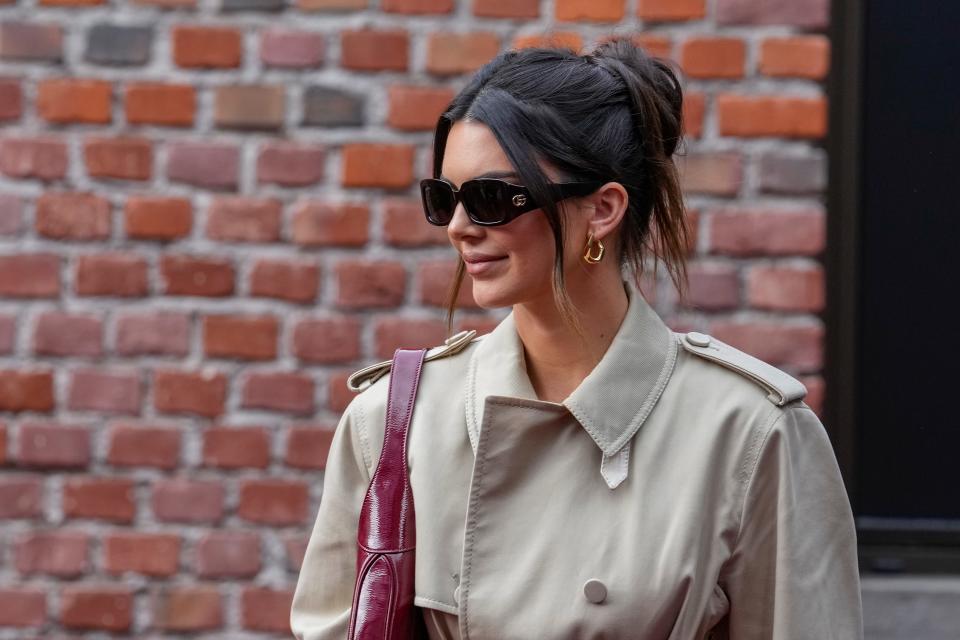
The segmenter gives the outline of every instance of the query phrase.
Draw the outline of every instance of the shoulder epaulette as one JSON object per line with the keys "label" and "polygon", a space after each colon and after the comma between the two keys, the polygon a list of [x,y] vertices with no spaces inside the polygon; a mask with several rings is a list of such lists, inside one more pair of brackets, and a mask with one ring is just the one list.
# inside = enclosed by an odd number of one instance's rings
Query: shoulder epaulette
{"label": "shoulder epaulette", "polygon": [[[351,391],[358,392],[371,385],[384,375],[389,372],[392,366],[392,359],[368,366],[355,372],[348,377],[347,386]],[[425,362],[456,354],[464,349],[476,336],[476,330],[465,330],[448,337],[441,346],[429,349],[424,359]]]}
{"label": "shoulder epaulette", "polygon": [[781,406],[791,401],[804,398],[807,392],[806,387],[798,380],[781,370],[767,363],[729,345],[713,337],[697,332],[691,332],[684,334],[676,334],[680,343],[687,351],[731,369],[752,380],[768,392],[768,398],[777,405]]}

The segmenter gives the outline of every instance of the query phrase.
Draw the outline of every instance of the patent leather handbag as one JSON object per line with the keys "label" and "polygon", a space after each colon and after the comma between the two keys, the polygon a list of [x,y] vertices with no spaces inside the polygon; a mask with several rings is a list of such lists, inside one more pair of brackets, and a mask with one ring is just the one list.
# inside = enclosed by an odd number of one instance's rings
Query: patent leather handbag
{"label": "patent leather handbag", "polygon": [[389,384],[384,441],[379,461],[363,501],[358,530],[357,574],[348,633],[348,640],[408,640],[427,637],[420,609],[414,605],[415,557],[416,538],[413,496],[407,469],[407,436],[426,350],[397,349],[393,359]]}

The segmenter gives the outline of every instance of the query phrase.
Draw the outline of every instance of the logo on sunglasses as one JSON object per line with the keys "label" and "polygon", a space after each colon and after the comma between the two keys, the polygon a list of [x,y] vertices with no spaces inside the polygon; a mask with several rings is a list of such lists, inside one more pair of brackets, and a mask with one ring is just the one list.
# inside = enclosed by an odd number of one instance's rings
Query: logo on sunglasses
{"label": "logo on sunglasses", "polygon": [[517,194],[512,197],[512,202],[516,207],[520,207],[524,206],[527,202],[527,197],[522,194]]}

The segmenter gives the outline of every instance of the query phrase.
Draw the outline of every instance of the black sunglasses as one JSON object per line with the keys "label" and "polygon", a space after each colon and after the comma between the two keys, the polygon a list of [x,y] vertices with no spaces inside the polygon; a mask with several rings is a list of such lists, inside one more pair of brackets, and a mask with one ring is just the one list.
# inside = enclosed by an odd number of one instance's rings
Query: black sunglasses
{"label": "black sunglasses", "polygon": [[[477,225],[493,226],[506,224],[522,214],[540,208],[544,203],[535,202],[527,188],[494,178],[482,178],[465,181],[458,190],[444,180],[429,177],[420,182],[424,210],[428,223],[444,227],[451,221],[458,202],[462,202],[469,219]],[[552,203],[570,197],[588,195],[600,187],[602,182],[584,182],[552,183]]]}

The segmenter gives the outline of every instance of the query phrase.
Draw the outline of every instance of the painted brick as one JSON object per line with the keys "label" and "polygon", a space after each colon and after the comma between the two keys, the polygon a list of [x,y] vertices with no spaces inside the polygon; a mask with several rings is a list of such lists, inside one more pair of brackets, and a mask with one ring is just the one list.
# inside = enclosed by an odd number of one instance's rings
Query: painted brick
{"label": "painted brick", "polygon": [[89,539],[86,532],[59,529],[43,531],[31,531],[21,535],[12,542],[16,569],[23,576],[39,574],[67,578],[79,577],[89,569]]}
{"label": "painted brick", "polygon": [[718,122],[720,135],[749,137],[762,136],[770,136],[808,138],[822,138],[826,133],[827,120],[826,101],[823,97],[809,98],[774,96],[745,96],[729,94],[722,94],[717,97]]}
{"label": "painted brick", "polygon": [[123,253],[101,254],[80,256],[77,261],[74,280],[76,293],[81,296],[143,297],[148,294],[147,264],[144,258],[137,254]]}
{"label": "painted brick", "polygon": [[142,386],[139,373],[127,371],[88,369],[71,370],[67,404],[68,409],[75,411],[89,411],[135,415],[139,413],[142,399]]}
{"label": "painted brick", "polygon": [[252,531],[212,531],[205,534],[197,543],[195,550],[195,560],[194,569],[199,577],[211,579],[251,578],[257,575],[262,568],[261,555],[262,545],[260,535]]}
{"label": "painted brick", "polygon": [[6,137],[0,141],[0,172],[12,178],[32,178],[47,181],[65,178],[68,161],[66,144],[59,139],[44,136],[45,137]]}
{"label": "painted brick", "polygon": [[91,457],[90,440],[90,431],[85,426],[69,425],[47,422],[25,422],[20,425],[18,462],[22,465],[47,468],[82,468],[88,465]]}
{"label": "painted brick", "polygon": [[64,481],[62,502],[64,513],[67,518],[85,518],[102,520],[118,523],[131,523],[136,513],[136,505],[134,499],[134,481],[126,478],[85,477],[70,477]]}
{"label": "painted brick", "polygon": [[282,204],[280,200],[273,198],[255,198],[227,196],[213,198],[207,214],[206,235],[213,240],[240,242],[274,242],[280,239]]}
{"label": "painted brick", "polygon": [[345,203],[332,204],[310,200],[306,200],[297,204],[294,209],[291,230],[293,243],[305,246],[350,246],[359,247],[365,245],[369,239],[370,211],[366,205]]}
{"label": "painted brick", "polygon": [[352,143],[343,147],[343,175],[342,184],[346,187],[378,187],[399,189],[409,187],[413,182],[414,146],[405,144]]}
{"label": "painted brick", "polygon": [[751,209],[726,209],[712,212],[710,216],[710,252],[735,256],[776,255],[802,255],[813,256],[821,253],[825,248],[826,241],[825,214],[821,209],[812,207],[808,209],[777,210]]}
{"label": "painted brick", "polygon": [[40,627],[45,624],[47,615],[46,595],[44,591],[33,588],[18,588],[0,588],[0,626],[7,627]]}
{"label": "painted brick", "polygon": [[103,544],[104,569],[111,574],[120,574],[131,572],[153,577],[169,577],[178,572],[181,543],[179,535],[162,533],[117,532],[104,537]]}
{"label": "painted brick", "polygon": [[272,27],[261,31],[259,52],[261,62],[268,67],[299,69],[315,68],[321,66],[324,60],[325,44],[324,37],[318,33],[282,27]]}
{"label": "painted brick", "polygon": [[34,355],[66,357],[72,356],[93,357],[101,355],[103,340],[103,323],[99,316],[89,314],[71,313],[54,310],[40,314],[37,318],[33,333],[32,348]]}
{"label": "painted brick", "polygon": [[769,38],[762,41],[760,47],[759,69],[762,74],[775,77],[798,77],[816,80],[822,80],[828,72],[830,60],[830,43],[826,37],[817,35]]}
{"label": "painted brick", "polygon": [[196,108],[196,90],[192,85],[150,82],[132,83],[127,86],[124,95],[125,118],[129,124],[148,124],[164,126],[189,127],[193,125]]}
{"label": "painted brick", "polygon": [[54,405],[53,376],[51,372],[46,370],[22,370],[0,369],[0,410],[14,412],[32,411],[39,412],[48,412],[52,410]]}
{"label": "painted brick", "polygon": [[717,22],[721,25],[774,25],[787,25],[813,29],[826,27],[829,20],[829,0],[717,0],[715,11]]}
{"label": "painted brick", "polygon": [[407,71],[409,64],[409,34],[404,30],[386,30],[362,29],[360,30],[349,30],[341,32],[341,63],[344,68],[357,71]]}
{"label": "painted brick", "polygon": [[321,470],[325,468],[330,446],[334,433],[333,429],[311,426],[294,426],[289,429],[287,436],[284,464],[295,468]]}
{"label": "painted brick", "polygon": [[453,0],[383,0],[381,7],[383,11],[388,13],[411,14],[447,14],[452,12],[454,5]]}
{"label": "painted brick", "polygon": [[686,192],[722,196],[735,196],[739,191],[743,178],[742,158],[738,152],[691,152],[678,163],[681,175],[683,188]]}
{"label": "painted brick", "polygon": [[340,89],[322,86],[307,86],[303,94],[303,117],[302,124],[306,126],[336,127],[355,126],[363,125],[366,99],[363,95]]}
{"label": "painted brick", "polygon": [[117,316],[116,327],[115,352],[123,356],[150,355],[161,355],[184,356],[189,352],[190,326],[190,317],[185,313],[157,311],[159,312],[128,312]]}
{"label": "painted brick", "polygon": [[818,149],[811,149],[802,154],[773,151],[762,153],[758,158],[758,188],[765,193],[788,194],[813,194],[825,191],[827,184],[827,160],[825,152]]}
{"label": "painted brick", "polygon": [[149,467],[169,470],[175,468],[179,463],[181,447],[181,430],[174,427],[155,426],[126,423],[119,423],[111,425],[108,435],[107,463],[119,467]]}
{"label": "painted brick", "polygon": [[556,19],[562,21],[585,21],[608,22],[619,22],[625,15],[625,0],[556,0],[555,13]]}
{"label": "painted brick", "polygon": [[31,474],[13,474],[5,472],[4,477],[0,479],[0,518],[5,520],[22,519],[40,519],[43,515],[44,497],[43,476]]}
{"label": "painted brick", "polygon": [[217,127],[231,129],[250,129],[273,130],[282,128],[284,119],[285,99],[285,88],[281,85],[227,85],[214,88],[214,123]]}
{"label": "painted brick", "polygon": [[213,585],[168,586],[161,592],[154,595],[152,605],[153,623],[156,628],[171,632],[192,632],[222,628],[224,618],[222,600],[219,590]]}
{"label": "painted brick", "polygon": [[309,500],[308,488],[305,482],[274,479],[263,479],[261,480],[244,480],[240,482],[239,493],[239,505],[237,511],[239,517],[250,522],[278,526],[302,524],[306,519]]}
{"label": "painted brick", "polygon": [[193,224],[193,214],[191,201],[187,198],[151,196],[131,196],[125,201],[124,212],[124,228],[128,238],[139,240],[175,240],[189,235]]}
{"label": "painted brick", "polygon": [[746,56],[746,44],[741,38],[713,37],[691,37],[683,43],[680,50],[680,60],[684,71],[688,76],[696,78],[739,78],[743,76]]}
{"label": "painted brick", "polygon": [[60,595],[60,620],[63,626],[72,629],[98,629],[115,632],[121,632],[129,630],[132,624],[133,610],[133,592],[122,587],[106,586],[76,585],[63,588]]}
{"label": "painted brick", "polygon": [[401,262],[388,261],[347,260],[336,263],[335,274],[337,282],[337,306],[350,309],[396,307],[402,303],[406,293],[406,270]]}
{"label": "painted brick", "polygon": [[[448,260],[420,261],[417,266],[417,277],[420,294],[419,298],[422,303],[426,305],[445,308],[450,290],[456,271],[456,263]],[[469,276],[465,276],[463,283],[458,293],[457,308],[479,308],[472,295],[472,286]]]}
{"label": "painted brick", "polygon": [[300,415],[311,415],[314,410],[314,382],[308,375],[291,372],[257,372],[249,374],[243,382],[241,406],[245,409],[260,409]]}
{"label": "painted brick", "polygon": [[264,259],[255,262],[250,275],[249,289],[251,296],[273,298],[298,303],[311,303],[317,299],[320,275],[319,266],[315,264]]}
{"label": "painted brick", "polygon": [[90,63],[103,65],[132,66],[144,65],[149,62],[151,50],[153,43],[153,29],[148,26],[122,25],[102,23],[93,25],[88,29],[84,57]]}
{"label": "painted brick", "polygon": [[248,468],[266,469],[270,460],[270,434],[265,427],[218,427],[207,428],[203,434],[202,457],[205,466],[227,469]]}
{"label": "painted brick", "polygon": [[177,66],[187,68],[208,69],[238,68],[242,63],[242,33],[235,28],[192,25],[177,25],[172,28],[172,52],[174,62]]}
{"label": "painted brick", "polygon": [[825,284],[823,270],[819,267],[802,268],[771,266],[754,266],[748,271],[747,278],[748,301],[753,307],[781,311],[798,311],[817,312],[823,310],[825,298]]}
{"label": "painted brick", "polygon": [[452,89],[444,87],[431,87],[400,85],[393,85],[388,89],[389,109],[387,119],[389,125],[397,129],[410,131],[425,130],[433,130],[437,123],[439,117],[445,110],[454,97],[454,93]]}
{"label": "painted brick", "polygon": [[446,323],[438,319],[424,319],[397,317],[382,317],[377,320],[374,332],[375,356],[379,359],[392,359],[396,348],[429,348],[441,344],[447,336]]}
{"label": "painted brick", "polygon": [[449,241],[446,228],[433,225],[425,222],[423,207],[420,200],[411,200],[391,198],[386,200],[384,204],[384,219],[382,231],[384,239],[390,245],[402,247],[437,246],[447,245]]}
{"label": "painted brick", "polygon": [[161,259],[161,275],[164,281],[166,295],[219,297],[232,295],[234,289],[234,269],[230,261],[216,258],[201,258],[184,255],[164,255]]}
{"label": "painted brick", "polygon": [[39,23],[17,20],[5,20],[0,23],[0,60],[40,62],[60,62],[63,54],[63,32],[60,25],[47,22]]}
{"label": "painted brick", "polygon": [[499,18],[537,18],[540,14],[540,0],[473,0],[472,7],[473,15],[478,17]]}
{"label": "painted brick", "polygon": [[638,16],[645,21],[656,22],[696,20],[706,16],[706,0],[638,0]]}
{"label": "painted brick", "polygon": [[156,372],[154,380],[154,404],[157,411],[165,413],[180,413],[193,414],[206,417],[215,417],[223,413],[226,395],[227,380],[224,374],[206,370],[200,372],[190,371],[161,370]]}
{"label": "painted brick", "polygon": [[243,628],[247,630],[280,633],[290,633],[289,611],[292,605],[293,595],[293,589],[274,589],[267,587],[249,587],[243,589],[241,596],[241,619]]}
{"label": "painted brick", "polygon": [[97,178],[110,178],[132,180],[149,180],[153,173],[153,150],[151,142],[145,138],[129,137],[109,138],[96,137],[86,139],[83,146],[84,160],[89,176]]}
{"label": "painted brick", "polygon": [[107,81],[90,79],[60,78],[42,80],[38,83],[36,103],[38,113],[44,119],[52,123],[62,124],[73,123],[104,124],[111,122],[112,85]]}
{"label": "painted brick", "polygon": [[262,184],[277,184],[283,186],[293,187],[314,185],[322,181],[324,173],[325,151],[323,146],[281,142],[268,142],[260,147],[257,159],[256,173],[258,182]]}
{"label": "painted brick", "polygon": [[244,360],[271,360],[276,358],[279,327],[278,318],[271,316],[243,316],[218,315],[203,317],[203,341],[205,355],[209,358],[234,358]]}
{"label": "painted brick", "polygon": [[292,350],[298,359],[306,362],[326,364],[337,363],[347,363],[359,359],[361,354],[360,336],[361,326],[357,319],[346,317],[332,317],[305,319],[298,322],[294,327],[292,339]]}
{"label": "painted brick", "polygon": [[238,184],[240,153],[237,145],[226,143],[188,142],[179,142],[169,145],[166,169],[168,177],[171,181],[184,183],[206,188],[235,190]]}
{"label": "painted brick", "polygon": [[102,240],[110,236],[112,226],[111,213],[111,205],[107,199],[97,194],[64,192],[62,193],[44,193],[37,199],[36,208],[35,230],[39,235],[53,239],[86,240]]}
{"label": "painted brick", "polygon": [[184,478],[163,478],[154,481],[151,498],[151,509],[158,520],[165,522],[198,523],[216,523],[222,518],[224,511],[225,490],[221,482],[213,480],[192,480]]}
{"label": "painted brick", "polygon": [[427,71],[432,74],[442,76],[463,74],[474,71],[498,54],[501,42],[496,34],[487,32],[457,33],[436,32],[429,35],[427,43]]}
{"label": "painted brick", "polygon": [[23,110],[23,93],[20,81],[15,79],[0,79],[0,121],[12,121],[17,120],[21,117]]}

